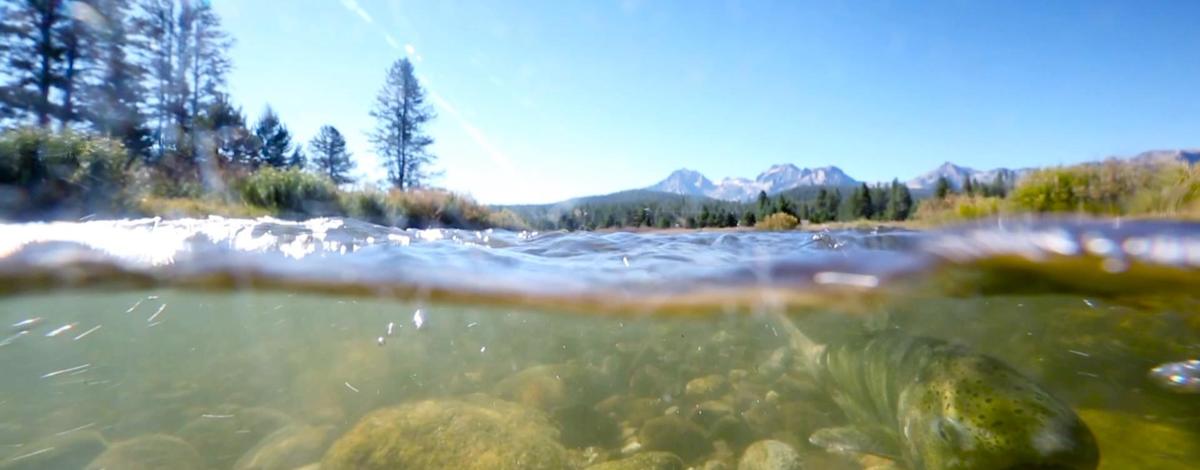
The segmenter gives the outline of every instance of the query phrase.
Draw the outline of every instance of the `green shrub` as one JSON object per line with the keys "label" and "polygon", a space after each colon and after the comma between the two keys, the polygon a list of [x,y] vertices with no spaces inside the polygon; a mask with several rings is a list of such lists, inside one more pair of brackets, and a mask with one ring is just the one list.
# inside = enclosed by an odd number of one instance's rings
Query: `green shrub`
{"label": "green shrub", "polygon": [[1131,198],[1128,209],[1130,213],[1192,218],[1200,216],[1200,166],[1192,166],[1180,164],[1168,164],[1160,167],[1154,174],[1151,182],[1135,192]]}
{"label": "green shrub", "polygon": [[391,205],[386,194],[375,190],[361,190],[363,191],[341,192],[340,203],[347,216],[370,222],[379,225],[394,225],[398,219],[398,209]]}
{"label": "green shrub", "polygon": [[495,228],[514,230],[529,230],[530,227],[526,221],[514,212],[508,209],[500,209],[502,210],[490,212],[487,217],[487,226]]}
{"label": "green shrub", "polygon": [[122,212],[127,209],[128,198],[126,191],[130,175],[124,169],[127,153],[121,144],[108,139],[67,132],[56,133],[48,130],[32,128],[19,128],[0,133],[0,187],[4,195],[0,203],[0,215],[40,218],[76,217],[88,212]]}
{"label": "green shrub", "polygon": [[216,198],[162,198],[154,196],[147,196],[137,202],[137,211],[148,216],[160,216],[169,218],[182,217],[204,218],[210,215],[218,215],[224,217],[237,218],[258,217],[270,215],[270,211],[264,208],[238,203],[232,203]]}
{"label": "green shrub", "polygon": [[783,212],[779,212],[770,215],[756,223],[755,227],[760,230],[791,230],[796,228],[800,222],[795,216]]}
{"label": "green shrub", "polygon": [[337,188],[330,180],[322,176],[295,169],[278,169],[270,167],[264,167],[250,174],[238,184],[243,202],[272,210],[284,216],[315,216],[336,215],[340,213]]}
{"label": "green shrub", "polygon": [[1153,168],[1143,165],[1110,160],[1099,164],[1087,164],[1038,170],[1022,179],[1009,196],[1016,210],[1038,212],[1078,212],[1113,215],[1127,213],[1127,204],[1129,197],[1152,182]]}

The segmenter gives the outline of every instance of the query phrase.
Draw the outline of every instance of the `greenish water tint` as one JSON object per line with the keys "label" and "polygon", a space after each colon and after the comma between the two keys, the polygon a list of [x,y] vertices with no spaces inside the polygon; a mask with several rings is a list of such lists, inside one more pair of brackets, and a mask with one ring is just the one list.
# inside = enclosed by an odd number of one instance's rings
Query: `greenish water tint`
{"label": "greenish water tint", "polygon": [[[856,412],[807,369],[805,352],[788,332],[794,327],[818,345],[845,351],[866,335],[925,338],[999,361],[1068,407],[1094,435],[1102,468],[1192,468],[1200,458],[1200,396],[1150,374],[1155,367],[1200,357],[1199,232],[1187,225],[1051,221],[933,233],[856,231],[811,233],[547,234],[392,230],[340,221],[218,221],[1,226],[0,379],[0,468],[194,468],[198,469],[399,468],[861,468],[921,465],[886,443],[826,451],[809,438],[854,423]],[[884,370],[897,353],[862,362],[865,369]],[[926,468],[951,468],[925,456]],[[969,394],[966,386],[939,391]]]}

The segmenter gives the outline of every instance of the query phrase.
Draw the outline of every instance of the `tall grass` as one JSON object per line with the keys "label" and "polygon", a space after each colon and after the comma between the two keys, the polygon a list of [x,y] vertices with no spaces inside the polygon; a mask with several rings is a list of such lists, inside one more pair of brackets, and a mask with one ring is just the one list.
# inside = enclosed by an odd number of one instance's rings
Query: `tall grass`
{"label": "tall grass", "polygon": [[235,184],[243,201],[251,205],[265,208],[284,216],[320,216],[337,215],[343,211],[338,203],[338,189],[330,180],[325,177],[295,169],[280,169],[265,167],[254,172],[244,179]]}

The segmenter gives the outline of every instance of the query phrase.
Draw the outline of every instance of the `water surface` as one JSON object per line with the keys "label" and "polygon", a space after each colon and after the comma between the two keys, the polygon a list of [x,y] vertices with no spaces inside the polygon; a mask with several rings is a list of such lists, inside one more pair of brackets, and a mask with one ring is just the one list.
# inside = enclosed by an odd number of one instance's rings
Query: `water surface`
{"label": "water surface", "polygon": [[[0,226],[0,377],[0,468],[80,468],[100,455],[93,468],[159,459],[194,468],[295,468],[323,460],[333,443],[348,440],[363,416],[400,406],[404,416],[423,416],[416,404],[431,403],[467,424],[473,410],[519,410],[543,422],[552,464],[573,469],[664,449],[694,468],[734,468],[753,443],[770,439],[788,444],[814,468],[862,468],[880,464],[879,458],[827,453],[808,442],[814,430],[846,423],[847,416],[798,366],[800,354],[789,341],[785,321],[824,345],[886,330],[945,340],[1001,360],[1069,405],[1096,435],[1103,468],[1189,468],[1200,456],[1200,395],[1149,372],[1157,366],[1200,357],[1200,231],[1193,225],[1158,222],[1033,220],[999,221],[940,232],[887,230],[801,232],[555,233],[392,229],[335,218],[296,222],[216,219],[180,221],[138,220]],[[474,440],[467,425],[456,433],[424,436],[444,443]]]}

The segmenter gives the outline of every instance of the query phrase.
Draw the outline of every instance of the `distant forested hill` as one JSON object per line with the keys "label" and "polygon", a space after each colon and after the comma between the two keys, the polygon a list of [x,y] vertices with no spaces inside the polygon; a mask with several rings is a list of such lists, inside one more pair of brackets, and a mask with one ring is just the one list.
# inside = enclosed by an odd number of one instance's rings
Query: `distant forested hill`
{"label": "distant forested hill", "polygon": [[892,184],[833,186],[806,186],[790,189],[772,197],[763,193],[753,200],[744,202],[721,200],[699,195],[684,195],[641,189],[572,199],[553,204],[501,206],[521,217],[530,227],[541,230],[585,230],[646,227],[661,228],[686,228],[751,226],[768,215],[781,212],[815,222],[867,219],[884,220],[904,220],[912,213],[913,197],[906,186],[897,182]]}

